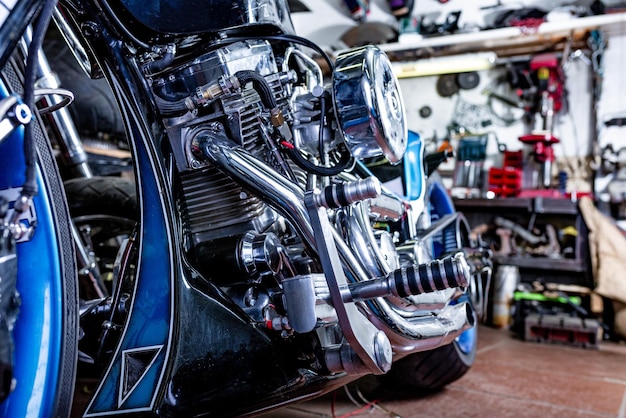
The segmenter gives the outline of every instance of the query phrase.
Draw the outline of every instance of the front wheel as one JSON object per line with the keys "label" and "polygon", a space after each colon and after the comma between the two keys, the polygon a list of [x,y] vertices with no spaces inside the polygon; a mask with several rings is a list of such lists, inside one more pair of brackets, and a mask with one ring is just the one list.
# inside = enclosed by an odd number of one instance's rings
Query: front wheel
{"label": "front wheel", "polygon": [[[68,199],[70,212],[74,224],[80,237],[83,252],[89,255],[89,261],[95,265],[90,268],[96,269],[99,283],[95,285],[81,276],[81,298],[86,300],[95,298],[94,291],[100,290],[106,294],[111,294],[113,286],[113,274],[115,259],[124,240],[129,237],[136,224],[138,216],[136,187],[133,180],[120,177],[94,177],[90,178],[75,178],[65,182],[65,189]],[[94,285],[102,289],[91,289]],[[84,263],[78,262],[79,266]]]}
{"label": "front wheel", "polygon": [[[78,298],[75,262],[67,204],[60,177],[48,139],[38,118],[31,122],[38,155],[37,176],[39,192],[33,199],[33,211],[28,214],[30,225],[37,225],[31,238],[17,244],[17,288],[22,302],[13,331],[14,345],[14,365],[15,389],[0,406],[0,416],[7,417],[39,416],[44,417],[69,416],[73,396],[77,358],[78,330]],[[16,191],[11,188],[24,183],[24,147],[20,129],[0,143],[0,191],[10,196]],[[12,62],[0,71],[0,98],[11,92],[21,93],[20,76]]]}
{"label": "front wheel", "polygon": [[[427,351],[412,354],[396,362],[389,373],[385,376],[385,380],[391,384],[417,390],[437,390],[459,379],[467,373],[475,361],[477,346],[477,339],[476,312],[472,309],[473,320],[471,328],[464,331],[449,344]],[[434,174],[428,180],[428,199],[431,217],[433,222],[456,212],[454,204],[438,176]],[[467,243],[458,241],[466,239],[464,235],[458,233],[457,224],[452,224],[444,230],[433,245],[434,255],[439,257],[456,249],[465,247]],[[470,301],[469,294],[461,296],[458,301]]]}

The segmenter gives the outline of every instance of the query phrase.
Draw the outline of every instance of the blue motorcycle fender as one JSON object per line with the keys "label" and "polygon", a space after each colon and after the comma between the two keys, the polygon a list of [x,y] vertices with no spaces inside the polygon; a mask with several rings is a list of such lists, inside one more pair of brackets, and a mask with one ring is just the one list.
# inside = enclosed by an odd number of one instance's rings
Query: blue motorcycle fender
{"label": "blue motorcycle fender", "polygon": [[[13,332],[14,344],[14,376],[17,386],[4,403],[0,404],[0,416],[7,417],[35,416],[48,417],[53,414],[60,375],[61,337],[63,333],[63,295],[58,243],[47,191],[38,168],[37,174],[39,191],[32,201],[37,222],[35,233],[30,240],[17,244],[18,273],[17,282],[17,289],[20,295],[21,304]],[[23,128],[18,128],[0,144],[0,193],[16,194],[24,182],[25,164],[23,154]],[[0,96],[6,97],[7,91],[0,84]]]}

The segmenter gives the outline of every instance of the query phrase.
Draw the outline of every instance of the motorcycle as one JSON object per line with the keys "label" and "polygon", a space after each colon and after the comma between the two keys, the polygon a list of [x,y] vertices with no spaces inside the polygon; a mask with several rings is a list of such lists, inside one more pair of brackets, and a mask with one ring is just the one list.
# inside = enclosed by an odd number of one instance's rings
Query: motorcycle
{"label": "motorcycle", "polygon": [[[3,416],[70,416],[77,364],[94,368],[99,384],[82,414],[86,416],[133,414],[151,416],[254,415],[321,395],[367,374],[387,375],[406,387],[440,387],[466,373],[475,355],[475,314],[466,289],[483,270],[466,241],[467,229],[452,207],[439,213],[429,209],[421,141],[410,141],[407,157],[407,130],[402,99],[387,56],[373,45],[340,52],[333,63],[317,45],[295,35],[286,2],[263,0],[164,2],[65,0],[58,3],[21,0],[9,7],[0,30],[1,102],[0,111],[0,213],[2,237],[0,268],[1,350]],[[48,22],[52,17],[90,76],[106,78],[123,116],[134,168],[138,208],[137,225],[116,251],[109,289],[97,282],[78,285],[73,221],[42,116],[72,100],[69,91],[36,87],[36,55]],[[389,191],[363,161],[381,156],[394,165],[404,159],[406,196]],[[33,30],[24,62],[14,50],[31,21]],[[61,95],[60,103],[36,107],[36,96]],[[434,370],[435,381],[426,381],[425,369]],[[443,372],[453,365],[452,377]]]}

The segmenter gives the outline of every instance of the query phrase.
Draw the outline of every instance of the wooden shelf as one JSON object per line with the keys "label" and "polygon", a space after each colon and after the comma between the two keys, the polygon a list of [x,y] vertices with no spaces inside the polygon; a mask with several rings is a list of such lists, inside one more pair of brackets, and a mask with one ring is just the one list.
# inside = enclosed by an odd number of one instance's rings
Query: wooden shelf
{"label": "wooden shelf", "polygon": [[478,52],[483,51],[495,51],[499,57],[514,56],[535,53],[535,48],[545,53],[547,45],[552,45],[554,50],[563,50],[567,42],[573,42],[572,47],[586,48],[584,41],[590,31],[609,25],[626,24],[626,12],[617,13],[585,17],[556,22],[544,22],[536,28],[518,27],[510,27],[471,32],[421,38],[402,35],[400,42],[381,44],[380,48],[385,51],[392,61],[411,61],[425,58]]}

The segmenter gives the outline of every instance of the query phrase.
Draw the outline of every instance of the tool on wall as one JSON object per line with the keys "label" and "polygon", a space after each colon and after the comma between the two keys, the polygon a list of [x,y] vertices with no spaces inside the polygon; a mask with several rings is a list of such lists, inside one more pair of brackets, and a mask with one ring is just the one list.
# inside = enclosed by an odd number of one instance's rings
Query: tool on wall
{"label": "tool on wall", "polygon": [[[626,166],[624,160],[626,153],[626,147],[622,147],[616,150],[614,149],[613,144],[610,143],[601,149],[601,163],[597,172],[596,176],[603,175],[610,179],[602,192],[603,197],[601,201],[608,205],[608,213],[614,218],[618,220],[626,219]],[[605,122],[605,127],[612,123],[616,123],[614,118]]]}
{"label": "tool on wall", "polygon": [[532,146],[531,157],[536,166],[534,170],[526,173],[533,176],[527,184],[532,188],[550,188],[552,180],[552,166],[555,159],[553,145],[561,141],[553,135],[554,117],[563,107],[564,82],[565,78],[558,57],[554,53],[535,55],[530,62],[530,70],[536,83],[533,100],[534,106],[530,108],[533,114],[538,114],[542,119],[541,129],[522,136],[518,139],[525,144]]}
{"label": "tool on wall", "polygon": [[352,19],[358,22],[362,22],[365,21],[367,16],[369,12],[369,1],[365,0],[366,1],[360,0],[343,0],[344,5],[348,10]]}
{"label": "tool on wall", "polygon": [[[342,0],[345,6],[354,20],[358,22],[363,22],[366,20],[370,10],[369,0]],[[414,0],[388,0],[388,7],[391,14],[398,19],[401,19],[410,16],[414,5]]]}
{"label": "tool on wall", "polygon": [[[495,139],[499,152],[506,152],[506,145],[500,142],[495,132],[491,131],[481,134],[474,134],[461,131],[456,135],[458,142],[456,153],[457,159],[453,176],[453,186],[451,192],[455,197],[461,198],[478,197],[482,192],[485,186],[484,171],[484,163],[486,159],[488,142],[490,138]],[[473,119],[467,116],[468,112],[465,117],[465,121],[471,125],[470,121],[479,121],[483,119],[478,117]]]}
{"label": "tool on wall", "polygon": [[466,72],[454,73],[446,73],[439,76],[436,85],[436,90],[439,96],[446,98],[454,95],[459,92],[460,89],[469,90],[476,88],[480,82],[480,77],[477,71],[464,71]]}
{"label": "tool on wall", "polygon": [[[483,184],[483,166],[486,156],[486,152],[488,135],[469,135],[461,137],[457,149],[457,161],[454,174],[453,183],[453,188],[459,188],[466,189],[466,193],[469,195],[477,194],[479,189],[481,189]],[[474,188],[475,192],[471,191]],[[456,194],[453,189],[453,194]]]}

